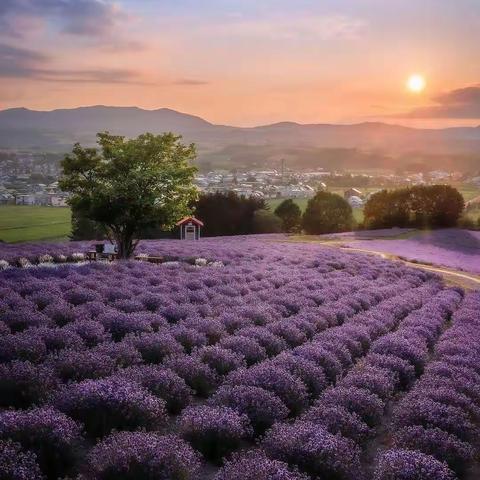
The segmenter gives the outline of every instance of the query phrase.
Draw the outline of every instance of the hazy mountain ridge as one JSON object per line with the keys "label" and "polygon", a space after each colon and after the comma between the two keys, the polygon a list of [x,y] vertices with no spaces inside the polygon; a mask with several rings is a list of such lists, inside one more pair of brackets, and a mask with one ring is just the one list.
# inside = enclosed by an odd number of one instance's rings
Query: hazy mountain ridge
{"label": "hazy mountain ridge", "polygon": [[318,124],[301,124],[293,122],[283,122],[255,127],[245,128],[213,124],[199,117],[164,108],[156,110],[146,110],[136,107],[121,107],[94,106],[48,111],[35,111],[23,108],[17,108],[0,111],[0,148],[9,148],[62,151],[70,150],[72,144],[78,141],[84,144],[94,144],[96,132],[107,130],[115,134],[134,136],[147,131],[155,133],[170,131],[183,135],[185,141],[198,143],[201,161],[212,162],[221,158],[223,163],[238,165],[240,148],[245,147],[246,153],[261,159],[268,161],[283,155],[295,162],[304,155],[311,157],[307,163],[311,164],[318,155],[320,164],[323,149],[354,149],[363,151],[362,162],[368,161],[368,154],[398,157],[410,152],[432,155],[476,156],[480,154],[480,127],[437,129],[418,129],[376,122],[367,122],[350,125]]}

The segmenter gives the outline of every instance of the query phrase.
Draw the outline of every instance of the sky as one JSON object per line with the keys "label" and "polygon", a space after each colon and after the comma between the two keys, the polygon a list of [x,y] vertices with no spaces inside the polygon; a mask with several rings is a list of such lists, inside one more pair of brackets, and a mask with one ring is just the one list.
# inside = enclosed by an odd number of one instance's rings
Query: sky
{"label": "sky", "polygon": [[[169,108],[200,116],[213,123],[250,126],[286,121],[305,123],[349,123],[379,121],[423,127],[437,127],[480,124],[480,62],[478,56],[480,41],[480,0],[0,0],[0,109],[24,107],[40,110],[95,105],[137,106],[146,109]],[[406,88],[408,77],[416,73],[425,77],[426,89],[415,93]]]}

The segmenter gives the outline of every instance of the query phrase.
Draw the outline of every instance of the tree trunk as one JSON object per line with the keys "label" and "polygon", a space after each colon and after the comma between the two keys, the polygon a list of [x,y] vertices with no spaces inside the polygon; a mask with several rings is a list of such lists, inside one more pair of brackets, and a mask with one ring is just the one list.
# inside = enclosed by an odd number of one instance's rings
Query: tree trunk
{"label": "tree trunk", "polygon": [[133,239],[133,235],[125,234],[124,232],[120,232],[116,234],[115,233],[114,237],[117,244],[118,256],[119,259],[129,259],[132,255],[134,251]]}

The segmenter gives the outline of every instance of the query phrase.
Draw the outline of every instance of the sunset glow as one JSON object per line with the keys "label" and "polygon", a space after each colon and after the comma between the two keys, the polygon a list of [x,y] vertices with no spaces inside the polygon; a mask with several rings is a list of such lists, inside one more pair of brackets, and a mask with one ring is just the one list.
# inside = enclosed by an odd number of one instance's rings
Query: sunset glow
{"label": "sunset glow", "polygon": [[[215,123],[250,126],[280,121],[350,123],[396,118],[399,124],[422,120],[426,125],[480,123],[480,107],[475,92],[480,90],[480,63],[476,61],[480,36],[477,20],[480,15],[480,3],[470,0],[449,2],[397,0],[344,0],[340,2],[224,0],[167,0],[160,2],[145,0],[26,0],[21,2],[7,2],[0,12],[0,108],[23,107],[44,110],[100,104],[124,106],[135,105],[146,109],[169,108],[194,114]],[[470,88],[477,89],[466,97],[461,92]],[[409,71],[412,65],[418,65],[422,72]],[[454,94],[460,92],[461,108]],[[398,87],[408,81],[408,88]]]}

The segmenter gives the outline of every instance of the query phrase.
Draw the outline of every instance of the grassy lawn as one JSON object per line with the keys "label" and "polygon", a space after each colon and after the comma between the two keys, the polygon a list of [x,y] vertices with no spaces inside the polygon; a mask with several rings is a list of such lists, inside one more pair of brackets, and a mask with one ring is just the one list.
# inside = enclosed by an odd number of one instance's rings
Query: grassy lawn
{"label": "grassy lawn", "polygon": [[54,240],[66,239],[70,233],[71,229],[70,208],[31,206],[8,206],[0,206],[0,240],[10,243],[27,241]]}

